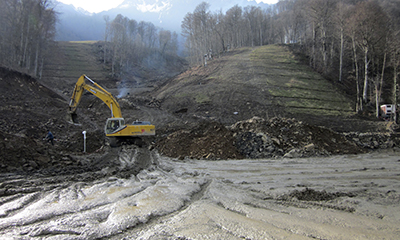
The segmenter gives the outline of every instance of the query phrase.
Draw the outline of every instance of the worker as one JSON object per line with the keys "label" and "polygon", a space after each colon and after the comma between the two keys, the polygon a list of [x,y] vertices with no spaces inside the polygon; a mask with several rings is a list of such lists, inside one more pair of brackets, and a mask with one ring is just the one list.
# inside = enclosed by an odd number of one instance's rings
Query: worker
{"label": "worker", "polygon": [[52,145],[54,145],[53,139],[54,141],[54,136],[50,130],[49,129],[47,135],[45,139],[48,141],[46,142],[51,142]]}
{"label": "worker", "polygon": [[117,121],[112,121],[111,125],[113,126],[111,126],[113,130],[115,130],[119,128],[119,122]]}

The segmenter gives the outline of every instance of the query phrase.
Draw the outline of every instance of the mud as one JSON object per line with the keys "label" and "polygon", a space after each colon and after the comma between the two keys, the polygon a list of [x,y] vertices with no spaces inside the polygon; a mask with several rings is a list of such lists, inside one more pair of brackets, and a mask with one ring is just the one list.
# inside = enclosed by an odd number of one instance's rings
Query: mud
{"label": "mud", "polygon": [[105,174],[110,170],[105,168],[97,172],[49,177],[34,175],[28,177],[15,174],[0,174],[2,194],[0,198],[0,234],[7,239],[96,239],[100,238],[115,239],[307,239],[396,239],[399,232],[400,215],[398,210],[400,202],[399,167],[398,152],[388,152],[318,158],[287,159],[283,160],[259,159],[209,161],[205,160],[180,160],[164,157],[149,151],[131,154],[131,149],[121,149],[114,163],[118,169],[125,169],[129,165],[141,165],[144,169],[134,172],[125,171],[123,176]]}

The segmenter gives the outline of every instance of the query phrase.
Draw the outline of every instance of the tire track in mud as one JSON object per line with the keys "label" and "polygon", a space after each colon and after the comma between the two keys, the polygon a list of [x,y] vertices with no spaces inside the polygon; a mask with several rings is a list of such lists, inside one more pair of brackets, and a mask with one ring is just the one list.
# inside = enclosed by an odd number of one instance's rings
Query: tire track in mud
{"label": "tire track in mud", "polygon": [[[139,224],[128,229],[127,228],[125,232],[114,235],[109,237],[109,239],[123,239],[127,238],[129,239],[133,239],[133,237],[138,237],[140,232],[145,232],[150,230],[158,225],[171,219],[188,209],[192,205],[197,201],[199,201],[205,194],[212,181],[213,180],[209,180],[204,183],[200,185],[200,190],[192,195],[189,200],[185,202],[183,206],[175,211],[164,215],[155,216],[151,216],[149,220],[143,223],[139,223]],[[163,234],[157,234],[160,236]]]}
{"label": "tire track in mud", "polygon": [[[112,213],[112,210],[110,206],[114,205],[114,202],[111,201],[100,204],[91,206],[77,210],[71,209],[73,210],[56,215],[51,215],[47,217],[40,218],[35,221],[29,222],[21,226],[26,229],[29,229],[29,236],[32,237],[54,236],[61,235],[70,234],[79,236],[85,233],[84,229],[80,231],[76,230],[68,229],[51,229],[51,227],[54,223],[58,223],[69,222],[71,223],[75,221],[82,222],[82,224],[86,224],[85,220],[85,216],[90,218],[90,221],[95,221],[101,224],[107,221],[107,220]],[[127,199],[146,190],[144,187],[141,191],[136,192],[130,195],[125,195],[118,201],[124,201],[124,199]],[[69,223],[67,226],[61,226],[67,228],[68,228]],[[69,239],[69,237],[65,237],[65,239]]]}
{"label": "tire track in mud", "polygon": [[[157,221],[165,216],[180,211],[190,205],[190,202],[200,198],[207,187],[208,183],[201,184],[200,189],[192,194],[191,200],[184,200],[183,205],[175,210],[162,213],[152,213],[142,220],[134,220],[132,225],[115,232],[105,233],[98,235],[83,227],[88,224],[109,224],[110,218],[115,217],[115,208],[122,202],[130,201],[145,192],[150,188],[154,188],[158,182],[165,178],[177,178],[167,172],[157,167],[157,155],[147,149],[124,147],[118,150],[117,158],[120,162],[119,168],[132,174],[144,170],[149,173],[134,175],[133,182],[150,181],[147,185],[143,185],[131,193],[120,193],[116,203],[112,198],[86,205],[83,202],[97,197],[95,192],[88,193],[90,188],[98,188],[99,193],[106,191],[110,193],[121,191],[117,188],[127,188],[117,182],[123,182],[125,178],[112,177],[83,182],[78,181],[64,182],[62,181],[72,179],[68,176],[48,177],[44,178],[36,177],[25,180],[21,177],[2,182],[3,185],[13,185],[17,193],[10,196],[0,197],[0,213],[0,233],[10,236],[16,233],[20,236],[32,238],[48,238],[55,237],[63,239],[78,238],[78,239],[104,237],[118,236],[121,231],[126,232],[131,228],[135,228],[139,225],[145,226],[150,222]],[[42,185],[30,194],[23,191],[18,191],[19,186],[23,186],[27,184]],[[158,171],[162,174],[160,178],[150,176],[152,171]],[[57,210],[51,210],[52,205],[62,207]],[[73,223],[71,228],[68,223]],[[66,201],[71,203],[65,205]],[[132,207],[138,205],[133,203]],[[6,207],[8,203],[11,207]],[[28,216],[32,214],[37,216]]]}
{"label": "tire track in mud", "polygon": [[[229,161],[230,165],[220,162],[213,162],[204,169],[208,171],[213,182],[218,183],[208,187],[212,194],[208,191],[206,199],[196,202],[194,207],[184,213],[182,212],[163,222],[147,232],[159,232],[162,228],[164,234],[172,239],[180,237],[199,239],[213,238],[211,233],[219,232],[217,236],[222,239],[222,235],[228,236],[232,239],[240,238],[256,239],[275,238],[279,239],[286,235],[291,239],[305,239],[309,238],[328,239],[354,239],[362,236],[371,239],[393,238],[396,234],[398,218],[393,211],[399,203],[399,195],[395,193],[399,186],[398,182],[400,178],[396,175],[397,167],[392,158],[377,157],[378,161],[371,160],[369,155],[361,155],[357,157],[341,157],[325,159],[311,159],[276,161],[246,161],[250,165],[258,162],[255,169],[248,169],[239,161]],[[252,222],[254,231],[242,232],[239,229],[246,225],[246,222]],[[235,216],[243,222],[237,226],[227,218],[222,216]],[[206,225],[209,233],[201,237],[195,233],[202,232],[202,225]],[[313,191],[300,191],[300,194],[291,194],[308,187],[318,189]],[[261,224],[263,231],[257,233],[255,228],[256,224]],[[192,216],[196,216],[197,222],[196,226],[190,224]],[[310,201],[298,200],[304,197],[302,192],[309,197]],[[360,173],[360,169],[353,167],[363,165],[366,170]],[[200,216],[199,211],[207,213],[203,220]],[[385,164],[386,168],[374,167]],[[285,201],[284,195],[290,196]],[[204,209],[215,209],[209,211]]]}
{"label": "tire track in mud", "polygon": [[[20,176],[4,176],[0,184],[3,190],[0,199],[0,229],[2,230],[12,227],[10,226],[25,228],[34,228],[38,225],[44,225],[76,215],[77,213],[84,214],[87,212],[100,210],[108,205],[112,205],[113,201],[107,201],[102,203],[85,206],[78,208],[67,209],[54,213],[43,213],[36,217],[21,221],[16,218],[30,209],[36,211],[40,210],[40,203],[44,208],[52,204],[67,200],[72,201],[81,199],[85,199],[88,197],[82,190],[100,184],[105,184],[109,181],[118,181],[118,178],[105,178],[101,173],[99,176],[103,176],[101,179],[95,179],[89,182],[79,181],[76,177],[66,176],[41,177],[39,176],[30,177]],[[128,169],[127,172],[137,172],[149,166],[152,162],[150,152],[146,149],[137,148],[125,151],[120,151],[118,155],[121,162],[120,169]],[[147,189],[144,187],[130,194],[123,194],[122,199],[128,198]],[[36,236],[49,235],[52,231],[39,231],[31,236]],[[76,231],[61,231],[55,230],[54,234],[76,233]],[[110,210],[103,219],[103,221],[111,214]],[[4,219],[9,219],[9,223]],[[90,175],[91,173],[81,175]]]}

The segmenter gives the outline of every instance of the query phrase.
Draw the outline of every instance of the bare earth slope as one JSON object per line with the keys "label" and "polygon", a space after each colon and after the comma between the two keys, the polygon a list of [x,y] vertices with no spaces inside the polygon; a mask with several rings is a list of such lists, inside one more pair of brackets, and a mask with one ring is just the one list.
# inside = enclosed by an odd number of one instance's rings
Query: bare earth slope
{"label": "bare earth slope", "polygon": [[[2,154],[0,155],[1,172],[28,171],[33,171],[44,168],[64,169],[71,165],[77,166],[79,163],[72,158],[71,153],[80,153],[83,145],[81,129],[88,129],[90,136],[97,140],[88,145],[88,151],[92,152],[100,148],[104,143],[103,135],[101,131],[99,132],[96,127],[89,124],[79,125],[75,125],[67,123],[66,118],[67,105],[64,99],[53,91],[42,85],[35,79],[27,75],[23,74],[0,67],[0,115],[2,116],[0,120],[0,150]],[[56,138],[54,147],[42,139],[46,136],[48,130],[52,131]],[[85,168],[81,167],[84,172]]]}
{"label": "bare earth slope", "polygon": [[[200,66],[186,71],[151,93],[159,104],[162,115],[174,120],[158,123],[158,132],[166,134],[156,143],[156,148],[162,153],[168,156],[182,158],[187,157],[213,159],[236,159],[242,157],[250,158],[307,156],[352,153],[359,153],[371,148],[392,147],[398,143],[397,138],[389,135],[372,136],[368,134],[359,137],[358,133],[379,132],[386,132],[386,124],[383,122],[364,120],[354,116],[351,106],[351,100],[338,89],[308,67],[296,61],[295,57],[283,46],[272,45],[254,48],[245,48],[234,50],[208,62],[207,66]],[[358,134],[342,136],[332,131],[347,132],[355,132]],[[378,143],[371,146],[368,142]],[[232,145],[238,150],[233,152]],[[229,131],[224,127],[230,127]]]}

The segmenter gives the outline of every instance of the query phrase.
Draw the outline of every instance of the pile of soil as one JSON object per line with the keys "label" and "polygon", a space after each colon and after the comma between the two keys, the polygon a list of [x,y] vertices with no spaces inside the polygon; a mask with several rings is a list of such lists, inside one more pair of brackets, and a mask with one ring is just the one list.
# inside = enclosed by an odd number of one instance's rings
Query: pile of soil
{"label": "pile of soil", "polygon": [[220,123],[214,122],[202,122],[196,128],[185,130],[179,130],[165,137],[158,140],[155,146],[161,154],[175,158],[182,159],[186,157],[197,159],[207,159],[211,160],[220,159],[240,159],[244,157],[241,155],[235,145],[235,139],[232,131],[228,130],[225,126]]}
{"label": "pile of soil", "polygon": [[292,157],[325,156],[335,154],[356,154],[365,152],[365,149],[358,146],[353,142],[349,140],[344,136],[327,128],[318,126],[310,125],[295,119],[279,118],[275,117],[268,120],[254,116],[253,118],[245,121],[241,121],[235,124],[231,127],[232,131],[236,133],[237,143],[237,147],[242,150],[240,152],[247,157],[254,158],[277,157],[281,156]]}
{"label": "pile of soil", "polygon": [[287,194],[282,195],[277,199],[288,201],[296,199],[302,201],[329,201],[337,198],[346,196],[349,197],[355,197],[356,195],[355,193],[335,192],[326,192],[325,190],[319,191],[310,188],[306,188],[300,191],[298,190],[295,190]]}
{"label": "pile of soil", "polygon": [[203,122],[196,127],[190,130],[179,130],[159,140],[156,144],[156,148],[163,154],[171,157],[183,159],[185,157],[197,159],[208,159],[212,160],[219,159],[261,158],[291,157],[328,156],[334,154],[353,154],[364,153],[366,150],[348,139],[344,136],[329,129],[317,126],[312,126],[294,119],[280,118],[276,117],[268,120],[254,116],[252,119],[238,122],[230,127],[226,127],[220,123],[214,122]]}

